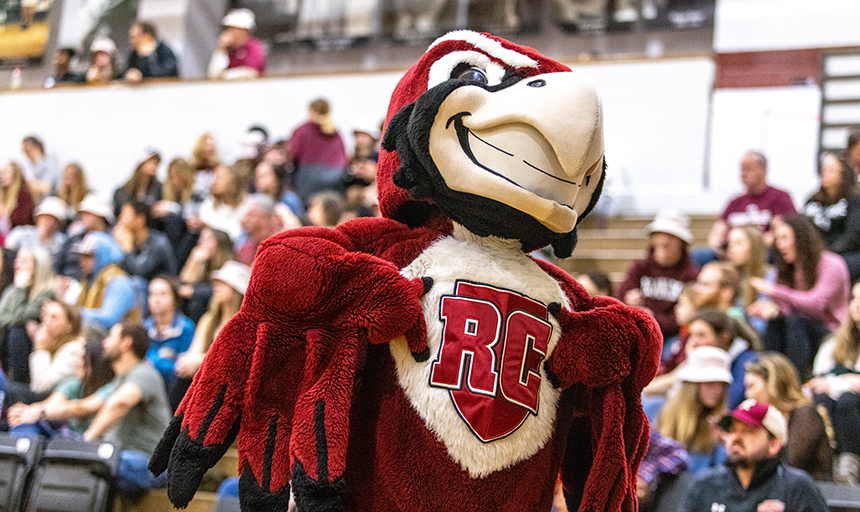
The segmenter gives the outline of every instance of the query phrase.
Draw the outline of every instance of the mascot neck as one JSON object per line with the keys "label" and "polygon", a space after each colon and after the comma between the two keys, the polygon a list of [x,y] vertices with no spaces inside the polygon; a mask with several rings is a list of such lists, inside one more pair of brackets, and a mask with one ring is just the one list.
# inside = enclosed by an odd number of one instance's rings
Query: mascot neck
{"label": "mascot neck", "polygon": [[519,240],[507,239],[491,236],[483,237],[476,235],[460,224],[453,223],[453,231],[451,236],[457,240],[469,244],[479,246],[489,252],[498,252],[520,257],[524,255],[521,242]]}

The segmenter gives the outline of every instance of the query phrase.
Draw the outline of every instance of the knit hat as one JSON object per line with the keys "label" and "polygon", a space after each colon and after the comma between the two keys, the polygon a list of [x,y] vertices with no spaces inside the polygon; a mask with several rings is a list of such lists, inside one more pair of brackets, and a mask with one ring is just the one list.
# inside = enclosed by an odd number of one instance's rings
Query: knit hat
{"label": "knit hat", "polygon": [[240,28],[248,30],[253,30],[255,27],[255,16],[253,12],[246,8],[239,8],[229,11],[228,13],[222,20],[222,26]]}
{"label": "knit hat", "polygon": [[654,219],[646,228],[648,235],[658,232],[665,233],[675,236],[688,244],[692,243],[693,237],[690,227],[690,220],[688,215],[675,208],[664,208],[657,213]]}
{"label": "knit hat", "polygon": [[211,279],[221,281],[227,284],[236,291],[243,295],[245,294],[249,283],[251,270],[249,267],[238,262],[230,260],[224,263],[220,269],[212,272]]}
{"label": "knit hat", "polygon": [[771,434],[778,439],[784,444],[787,440],[787,423],[785,417],[775,407],[762,403],[760,403],[753,399],[748,399],[743,402],[733,411],[722,418],[719,423],[720,427],[727,431],[731,428],[732,423],[736,419],[757,428],[764,428]]}
{"label": "knit hat", "polygon": [[733,381],[730,369],[731,359],[729,353],[717,347],[703,346],[693,350],[683,365],[679,370],[677,378],[679,382],[691,382],[695,383],[714,382],[721,382],[730,383]]}

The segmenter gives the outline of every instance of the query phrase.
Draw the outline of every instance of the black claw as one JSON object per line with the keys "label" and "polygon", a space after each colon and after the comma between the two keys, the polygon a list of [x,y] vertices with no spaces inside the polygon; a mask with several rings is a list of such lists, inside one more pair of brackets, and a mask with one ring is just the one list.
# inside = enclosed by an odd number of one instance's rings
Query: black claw
{"label": "black claw", "polygon": [[171,450],[181,431],[181,425],[183,420],[184,414],[181,413],[172,419],[158,443],[151,458],[148,468],[153,475],[158,476],[167,469]]}
{"label": "black claw", "polygon": [[423,294],[427,294],[431,289],[434,283],[434,281],[432,277],[426,276],[422,278],[424,288],[423,293]]}
{"label": "black claw", "polygon": [[289,483],[277,491],[272,493],[263,490],[256,481],[247,461],[244,464],[239,480],[239,497],[241,510],[251,512],[282,512],[288,510],[290,498],[290,487]]}
{"label": "black claw", "polygon": [[[300,460],[295,459],[292,475],[292,484],[298,512],[342,512],[345,492],[345,485],[343,479],[337,479],[329,484],[323,484],[313,479],[307,475]],[[255,509],[246,509],[242,510],[257,510]]]}
{"label": "black claw", "polygon": [[416,362],[420,363],[428,360],[430,356],[430,348],[426,347],[423,351],[419,352],[411,352],[412,356]]}
{"label": "black claw", "polygon": [[548,360],[545,360],[543,364],[544,371],[551,385],[555,388],[559,388],[561,385],[560,381],[555,373],[551,370],[550,365]]}
{"label": "black claw", "polygon": [[557,316],[560,312],[562,307],[560,303],[558,302],[553,302],[548,305],[548,310],[553,316]]}

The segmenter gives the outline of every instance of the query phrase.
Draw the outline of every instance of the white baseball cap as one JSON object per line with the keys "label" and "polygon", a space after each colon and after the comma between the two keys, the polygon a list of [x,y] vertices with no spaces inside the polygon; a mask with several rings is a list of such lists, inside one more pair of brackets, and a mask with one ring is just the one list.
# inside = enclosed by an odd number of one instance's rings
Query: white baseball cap
{"label": "white baseball cap", "polygon": [[114,221],[114,215],[112,207],[108,201],[93,194],[87,194],[81,201],[78,206],[78,212],[85,212],[104,218],[108,224],[112,224]]}
{"label": "white baseball cap", "polygon": [[665,208],[658,211],[654,219],[646,228],[648,235],[658,232],[665,233],[675,236],[688,244],[693,243],[693,236],[690,227],[690,221],[689,216],[678,209],[674,208]]}
{"label": "white baseball cap", "polygon": [[53,196],[49,196],[42,200],[35,210],[34,214],[35,216],[44,215],[49,215],[54,217],[64,223],[68,218],[68,207],[63,200]]}
{"label": "white baseball cap", "polygon": [[222,26],[240,28],[248,30],[253,30],[255,27],[255,15],[250,9],[244,8],[230,10],[228,13],[222,20]]}
{"label": "white baseball cap", "polygon": [[116,51],[116,45],[112,39],[108,37],[103,36],[99,36],[94,39],[91,44],[90,48],[90,52],[93,53],[101,51],[113,55]]}
{"label": "white baseball cap", "polygon": [[251,269],[247,266],[236,261],[231,260],[224,263],[220,269],[212,272],[210,279],[222,281],[241,294],[244,295],[249,284]]}

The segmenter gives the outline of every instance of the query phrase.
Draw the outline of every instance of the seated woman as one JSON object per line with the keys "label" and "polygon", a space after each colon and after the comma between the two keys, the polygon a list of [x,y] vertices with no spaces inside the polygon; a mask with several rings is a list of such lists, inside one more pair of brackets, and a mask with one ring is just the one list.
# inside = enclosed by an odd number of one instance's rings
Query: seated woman
{"label": "seated woman", "polygon": [[801,212],[812,221],[819,232],[828,250],[840,255],[845,259],[852,282],[860,277],[860,194],[858,194],[857,179],[845,160],[833,153],[826,153],[822,158],[819,172],[820,188],[807,201]]}
{"label": "seated woman", "polygon": [[188,229],[185,219],[198,215],[200,207],[206,195],[195,192],[195,174],[189,163],[181,158],[175,158],[167,165],[167,177],[163,186],[163,199],[155,203],[152,208],[153,226],[167,236],[173,246],[177,262],[184,262],[197,240],[199,233]]}
{"label": "seated woman", "polygon": [[[234,242],[241,235],[242,231],[240,221],[241,211],[246,194],[246,188],[241,175],[235,168],[224,164],[218,164],[214,171],[214,180],[210,188],[209,196],[203,202],[200,207],[199,220],[203,225],[226,232]],[[197,223],[189,218],[189,227]]]}
{"label": "seated woman", "polygon": [[147,330],[151,342],[147,357],[159,372],[164,380],[167,390],[171,389],[176,382],[175,365],[178,355],[187,351],[191,344],[194,334],[194,324],[178,310],[179,297],[176,288],[170,280],[165,277],[157,277],[149,283],[148,299],[150,315],[142,324]]}
{"label": "seated woman", "polygon": [[35,201],[24,176],[22,167],[16,162],[8,162],[0,165],[0,206],[0,218],[4,227],[0,231],[4,235],[13,228],[22,225],[34,225]]}
{"label": "seated woman", "polygon": [[[31,375],[29,362],[30,354],[33,348],[31,337],[35,332],[33,325],[41,319],[43,303],[54,299],[53,282],[53,272],[51,258],[47,251],[39,246],[20,250],[15,259],[13,285],[5,290],[0,298],[0,323],[4,336],[0,358],[0,363],[11,381],[29,384]],[[31,326],[28,333],[27,327],[29,322]]]}
{"label": "seated woman", "polygon": [[749,306],[747,310],[751,315],[767,319],[768,323],[763,339],[766,350],[784,353],[797,368],[800,376],[805,379],[811,369],[814,356],[822,339],[838,327],[847,312],[849,291],[848,270],[844,260],[837,255],[824,249],[824,244],[816,229],[806,217],[799,215],[775,223],[774,229],[777,276],[776,285],[760,278],[750,278],[749,282],[755,290],[768,296],[770,300],[760,300]]}
{"label": "seated woman", "polygon": [[225,262],[236,259],[233,243],[227,233],[207,227],[202,230],[197,243],[188,258],[180,274],[180,284],[178,291],[183,303],[183,310],[193,322],[198,322],[208,307],[212,294],[212,288],[211,273],[221,268]]}
{"label": "seated woman", "polygon": [[[766,300],[767,296],[758,292],[750,283],[750,278],[761,278],[773,284],[776,280],[776,270],[767,264],[767,249],[759,229],[751,226],[731,228],[727,236],[726,259],[738,272],[740,280],[740,291],[736,305],[746,312],[747,307],[759,300]],[[763,318],[744,315],[747,322],[758,331],[760,335],[764,333],[768,322]]]}
{"label": "seated woman", "polygon": [[208,310],[203,316],[197,326],[191,346],[185,353],[180,355],[175,364],[175,372],[178,379],[169,397],[172,404],[179,404],[193,377],[201,365],[206,353],[219,332],[224,326],[239,310],[250,279],[250,268],[235,261],[228,261],[218,270],[211,274],[213,293]]}
{"label": "seated woman", "polygon": [[825,410],[823,416],[809,397],[804,394],[795,367],[784,355],[774,352],[765,352],[755,361],[747,363],[745,376],[746,390],[746,397],[774,406],[786,417],[788,425],[788,439],[784,449],[785,460],[789,465],[803,470],[810,474],[816,481],[832,481],[833,459],[833,450],[827,427],[830,419]]}
{"label": "seated woman", "polygon": [[823,343],[816,357],[813,372],[816,377],[807,383],[806,387],[814,396],[814,402],[825,405],[831,417],[836,441],[836,463],[833,477],[835,482],[856,484],[860,483],[860,400],[860,282],[853,285],[847,317],[830,339]]}
{"label": "seated woman", "polygon": [[113,380],[114,374],[110,364],[104,357],[102,339],[92,339],[86,343],[82,357],[78,362],[77,375],[62,382],[48,398],[42,401],[28,405],[17,403],[8,409],[8,420],[12,435],[40,435],[48,438],[65,433],[61,426],[67,426],[71,437],[80,438],[89,425],[91,419],[113,392]]}
{"label": "seated woman", "polygon": [[656,430],[661,434],[677,441],[686,449],[690,457],[688,471],[693,472],[722,464],[725,459],[725,450],[712,425],[725,414],[728,386],[732,381],[730,370],[730,355],[725,351],[715,347],[702,346],[693,351],[678,376],[680,384],[676,393],[668,399],[656,422]]}

